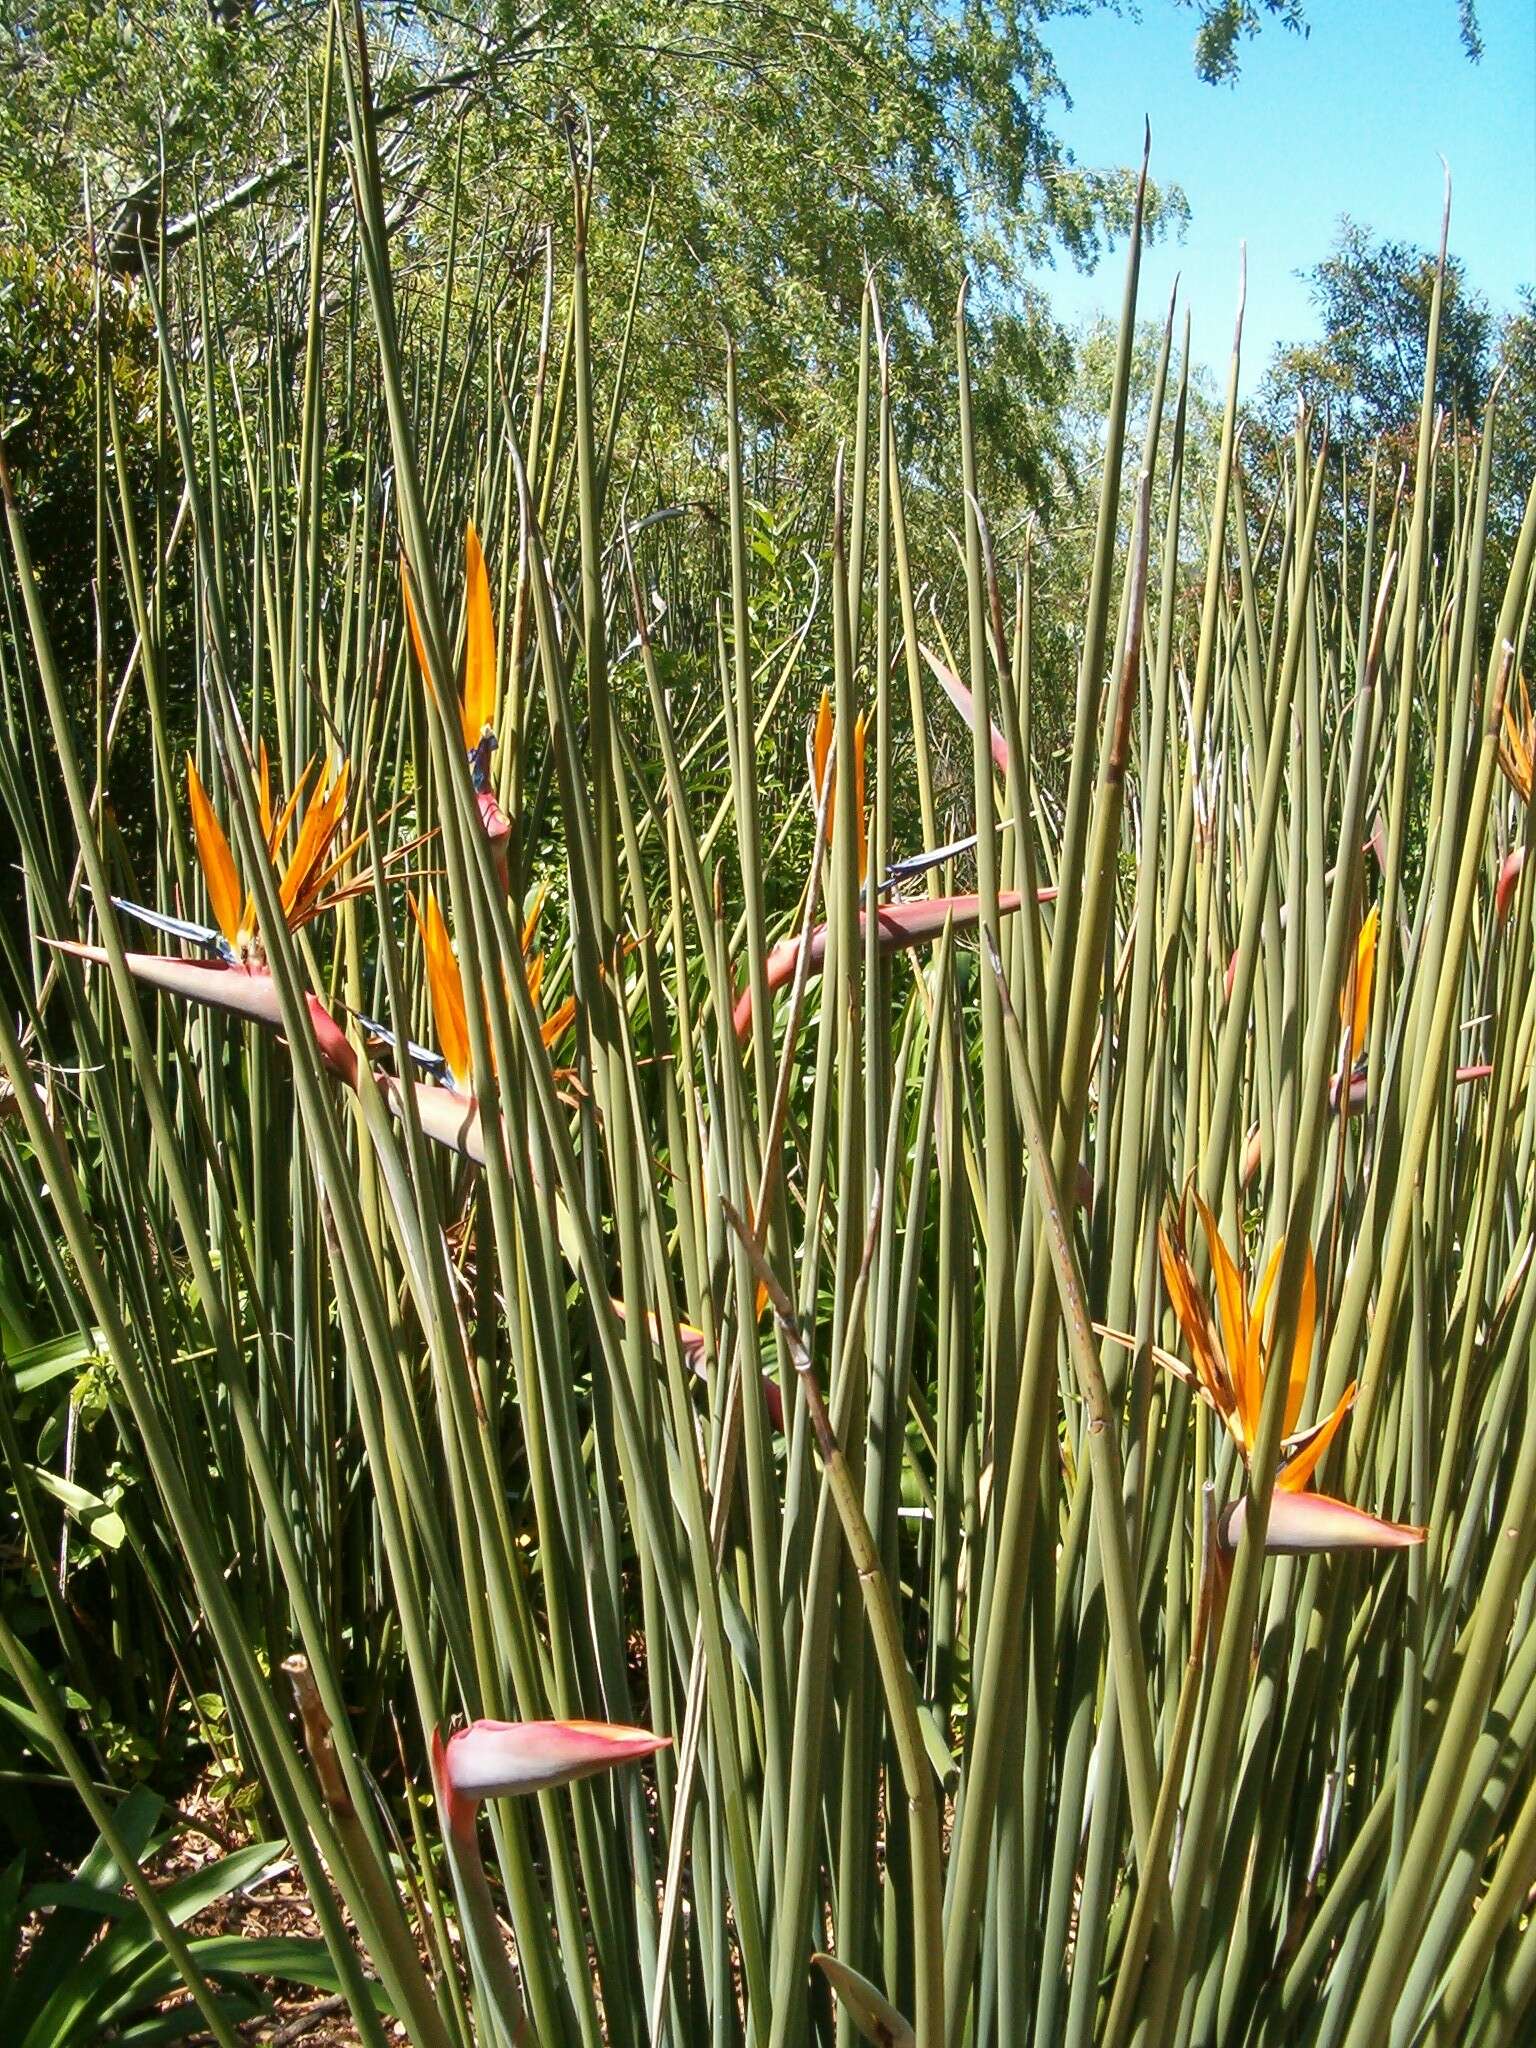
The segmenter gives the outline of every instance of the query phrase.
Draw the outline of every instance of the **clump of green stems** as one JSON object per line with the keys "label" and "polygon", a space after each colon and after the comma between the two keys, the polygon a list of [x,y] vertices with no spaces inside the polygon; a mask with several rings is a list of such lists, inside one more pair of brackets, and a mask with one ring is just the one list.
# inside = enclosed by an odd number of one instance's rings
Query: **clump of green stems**
{"label": "clump of green stems", "polygon": [[[162,334],[165,493],[149,514],[120,492],[123,423],[102,406],[100,600],[133,651],[122,676],[60,674],[16,510],[2,582],[0,786],[19,840],[27,929],[6,932],[0,1196],[31,1342],[77,1334],[106,1359],[127,1529],[112,1596],[146,1703],[172,1683],[218,1686],[241,1762],[299,1866],[362,2038],[382,2043],[381,2001],[420,2048],[504,2041],[803,2044],[907,2027],[919,2044],[1494,2043],[1524,2039],[1536,1985],[1536,1476],[1532,860],[1500,915],[1494,879],[1536,829],[1497,761],[1535,597],[1536,497],[1497,581],[1485,549],[1496,393],[1474,435],[1447,436],[1426,394],[1413,474],[1370,478],[1366,527],[1337,531],[1326,421],[1305,415],[1264,472],[1238,451],[1239,323],[1212,490],[1184,491],[1190,341],[1170,309],[1140,448],[1127,448],[1139,238],[1132,238],[1067,761],[1034,758],[1032,554],[1000,559],[976,494],[964,297],[954,311],[961,577],[946,611],[909,554],[894,364],[870,285],[850,439],[802,525],[816,580],[785,630],[765,634],[735,354],[722,343],[720,503],[647,503],[644,463],[621,472],[629,338],[589,331],[587,262],[645,261],[599,230],[578,151],[574,237],[501,300],[464,271],[435,339],[404,317],[356,21],[339,12],[318,100],[303,348],[258,366],[224,353],[206,264],[150,264],[144,284]],[[1247,1469],[1193,1388],[1158,1266],[1157,1224],[1190,1180],[1252,1275],[1283,1240],[1265,1336],[1288,1359],[1311,1248],[1318,1317],[1301,1426],[1360,1386],[1318,1484],[1428,1536],[1401,1556],[1266,1551],[1286,1375],[1269,1373]],[[459,1936],[430,1793],[430,1736],[458,1716],[639,1722],[675,1739],[653,1767],[492,1806],[493,1875],[518,1979]],[[113,895],[205,918],[173,743],[191,695],[200,768],[255,897],[284,1037],[138,986]],[[464,976],[474,1097],[501,1117],[480,1164],[435,1147],[363,1017],[430,1044],[424,954],[389,847],[427,832],[406,865],[441,901]],[[292,934],[280,916],[247,766],[259,732],[284,790],[316,752],[349,757],[374,887]],[[484,539],[498,619],[495,790],[510,824],[505,888],[481,826],[458,725],[463,528]],[[158,770],[151,873],[133,874],[108,819],[118,692],[142,697]],[[979,900],[898,948],[866,910],[893,860],[974,830],[976,845],[902,884],[909,896]],[[521,969],[522,909],[546,882],[547,984],[577,998],[569,1072],[555,1073]],[[1375,903],[1382,934],[1357,1082],[1333,1086],[1355,936]],[[58,1499],[9,1440],[10,1480],[32,1565],[58,1583]],[[823,684],[833,711],[831,804],[811,800],[796,762]],[[305,991],[324,1000],[360,1054],[356,1087],[340,1089],[306,1026]],[[313,1764],[278,1668],[300,1657],[335,1765]],[[826,949],[770,991],[769,946],[815,923]],[[58,1598],[55,1682],[80,1682],[86,1651]],[[861,893],[854,730],[864,714],[871,799]],[[971,692],[971,731],[933,684],[926,646]],[[399,601],[403,554],[434,688],[424,688]],[[174,570],[194,592],[170,631],[161,595]],[[97,748],[79,757],[79,705],[94,692]],[[104,948],[96,970],[40,941]]]}

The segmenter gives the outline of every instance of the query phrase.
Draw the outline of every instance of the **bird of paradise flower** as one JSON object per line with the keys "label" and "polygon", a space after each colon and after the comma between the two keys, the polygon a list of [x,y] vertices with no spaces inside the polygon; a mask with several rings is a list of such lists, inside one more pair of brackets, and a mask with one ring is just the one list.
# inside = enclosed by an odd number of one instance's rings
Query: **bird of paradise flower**
{"label": "bird of paradise flower", "polygon": [[[1173,1355],[1159,1351],[1159,1361],[1195,1387],[1230,1434],[1246,1469],[1256,1448],[1265,1385],[1274,1366],[1272,1333],[1266,1335],[1266,1313],[1284,1258],[1285,1240],[1276,1243],[1251,1306],[1242,1275],[1206,1203],[1194,1196],[1209,1255],[1216,1298],[1215,1314],[1190,1260],[1183,1209],[1169,1211],[1158,1224],[1158,1251],[1170,1303],[1195,1365],[1191,1372]],[[1352,1382],[1329,1414],[1305,1430],[1296,1430],[1309,1378],[1317,1311],[1316,1268],[1307,1248],[1287,1376],[1280,1454],[1264,1547],[1279,1555],[1343,1549],[1397,1549],[1422,1541],[1424,1530],[1379,1519],[1334,1498],[1305,1490],[1316,1467],[1345,1420],[1357,1390]],[[1247,1496],[1231,1506],[1220,1524],[1223,1543],[1233,1549],[1241,1532]]]}
{"label": "bird of paradise flower", "polygon": [[[144,984],[278,1029],[283,1016],[252,890],[247,886],[190,754],[185,773],[197,855],[215,925],[209,926],[114,897],[117,910],[196,949],[211,958],[129,952],[125,957],[129,973]],[[279,902],[287,929],[295,930],[371,886],[368,874],[344,875],[363,837],[343,841],[350,777],[348,763],[309,762],[285,803],[274,806],[267,751],[261,744],[255,767],[256,796],[265,851],[276,876]],[[341,1027],[317,996],[304,992],[316,1044],[324,1063],[350,1085],[357,1083],[357,1058]],[[104,949],[68,941],[52,941],[60,949],[98,965],[106,961]],[[392,862],[412,851],[408,844],[388,856]]]}
{"label": "bird of paradise flower", "polygon": [[[370,886],[366,874],[344,884],[340,877],[364,839],[360,835],[338,849],[336,844],[345,818],[349,779],[349,763],[309,761],[285,804],[274,814],[267,749],[259,744],[255,779],[262,834],[268,858],[278,876],[278,896],[290,931]],[[117,910],[215,955],[227,965],[261,969],[267,964],[253,893],[244,886],[227,838],[189,752],[186,758],[186,785],[198,859],[215,925],[211,927],[171,916],[123,898],[112,898]],[[285,858],[282,851],[297,815],[298,832]]]}
{"label": "bird of paradise flower", "polygon": [[432,1774],[446,1845],[475,1958],[516,2043],[533,2040],[520,1990],[509,1961],[477,1841],[478,1810],[485,1799],[537,1795],[604,1771],[642,1760],[671,1745],[672,1738],[641,1728],[582,1720],[506,1722],[481,1719],[445,1738],[434,1729],[431,1744]]}

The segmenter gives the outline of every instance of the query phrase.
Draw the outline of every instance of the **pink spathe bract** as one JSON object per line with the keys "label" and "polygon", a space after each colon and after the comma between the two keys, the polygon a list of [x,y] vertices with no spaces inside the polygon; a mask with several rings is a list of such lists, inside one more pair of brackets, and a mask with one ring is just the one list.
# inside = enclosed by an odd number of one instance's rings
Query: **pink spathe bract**
{"label": "pink spathe bract", "polygon": [[[975,926],[981,918],[981,898],[975,894],[950,897],[922,898],[877,906],[875,913],[877,950],[886,955],[938,939],[951,920],[957,930]],[[792,980],[807,936],[803,931],[773,945],[765,958],[768,993],[772,994]],[[808,936],[810,974],[820,973],[826,957],[830,929],[825,923],[814,926]],[[733,1020],[738,1038],[751,1029],[753,1001],[750,980],[736,1001]],[[1008,915],[1018,910],[1024,898],[1015,890],[999,892],[998,915]],[[1057,892],[1053,886],[1036,891],[1036,901],[1043,903],[1054,900]],[[862,935],[870,912],[859,911],[859,928]]]}
{"label": "pink spathe bract", "polygon": [[[135,980],[181,999],[196,1002],[274,1029],[284,1028],[281,1004],[272,975],[261,968],[221,965],[169,955],[125,953],[125,964]],[[306,990],[304,996],[317,1049],[325,1066],[352,1087],[357,1085],[357,1057],[340,1026],[318,997]],[[105,965],[109,959],[105,949],[69,941],[47,940],[52,947],[94,964]]]}
{"label": "pink spathe bract", "polygon": [[475,1808],[486,1798],[539,1793],[615,1766],[642,1759],[671,1744],[671,1739],[641,1728],[590,1721],[547,1721],[507,1722],[479,1720],[454,1733],[446,1742],[436,1730],[433,1739],[433,1769],[437,1790],[455,1832],[472,1825]]}
{"label": "pink spathe bract", "polygon": [[[1264,1548],[1270,1555],[1305,1555],[1326,1552],[1403,1549],[1424,1541],[1424,1529],[1384,1520],[1329,1496],[1304,1491],[1290,1492],[1277,1487],[1271,1498]],[[1246,1519],[1246,1496],[1234,1502],[1222,1519],[1219,1536],[1225,1549],[1236,1551]]]}

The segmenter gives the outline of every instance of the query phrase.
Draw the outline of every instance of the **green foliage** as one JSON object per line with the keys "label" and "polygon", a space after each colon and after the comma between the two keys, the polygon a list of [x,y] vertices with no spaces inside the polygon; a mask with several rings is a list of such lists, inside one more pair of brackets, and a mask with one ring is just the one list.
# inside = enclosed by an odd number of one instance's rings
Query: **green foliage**
{"label": "green foliage", "polygon": [[1500,444],[1493,477],[1493,517],[1502,530],[1512,531],[1518,519],[1522,481],[1536,474],[1536,284],[1527,284],[1519,293],[1516,309],[1499,326],[1495,348],[1495,380],[1500,406]]}
{"label": "green foliage", "polygon": [[[1198,10],[1199,22],[1195,40],[1195,63],[1199,76],[1210,84],[1235,83],[1240,73],[1242,44],[1260,32],[1266,15],[1276,18],[1287,30],[1304,37],[1310,33],[1306,0],[1180,0],[1180,4]],[[1459,35],[1466,55],[1474,62],[1482,58],[1483,46],[1477,18],[1476,0],[1456,0]]]}
{"label": "green foliage", "polygon": [[[96,275],[73,248],[49,253],[37,244],[0,240],[0,419],[14,488],[35,535],[39,581],[46,591],[61,652],[82,683],[75,696],[72,727],[75,744],[90,758],[98,749],[101,728],[113,712],[109,695],[132,646],[132,634],[120,642],[102,618],[97,602],[114,536],[108,400],[115,404],[123,457],[123,485],[141,515],[152,501],[156,459],[156,347],[152,322],[141,299],[118,278]],[[149,815],[148,727],[141,696],[117,705],[128,768],[120,786],[128,818]],[[18,902],[11,818],[0,816],[0,908]],[[159,591],[162,609],[175,604],[180,591],[173,577]],[[130,834],[140,858],[152,840],[152,831]]]}
{"label": "green foliage", "polygon": [[36,242],[0,242],[0,414],[14,485],[35,534],[45,587],[70,659],[79,659],[91,646],[98,465],[98,362],[106,366],[125,436],[132,449],[134,481],[143,490],[152,459],[155,392],[155,334],[146,307],[122,282],[105,276],[98,286],[91,267],[74,254],[49,254]]}
{"label": "green foliage", "polygon": [[[385,2004],[413,2044],[830,2042],[848,2032],[811,1957],[831,1940],[849,2013],[935,2048],[990,2042],[1515,2040],[1536,1998],[1536,1498],[1532,892],[1494,893],[1534,829],[1499,713],[1536,590],[1536,511],[1496,562],[1478,496],[1484,392],[1361,544],[1314,420],[1243,469],[1236,427],[1163,328],[1130,326],[1033,357],[984,242],[968,318],[939,290],[946,181],[1035,105],[970,108],[955,65],[998,83],[992,16],[831,17],[820,54],[775,16],[722,24],[776,56],[697,77],[706,17],[681,8],[674,76],[659,16],[596,17],[610,98],[562,97],[553,45],[510,58],[539,120],[466,86],[464,130],[416,131],[398,109],[452,43],[345,44],[329,98],[335,182],[220,214],[204,254],[175,245],[124,296],[163,310],[164,460],[120,493],[88,380],[90,556],[107,646],[130,648],[179,528],[184,595],[155,616],[123,688],[147,729],[104,722],[96,651],[52,630],[77,594],[32,548],[50,466],[33,463],[0,569],[0,788],[16,833],[25,904],[4,926],[0,1123],[5,1460],[4,1759],[33,1873],[56,1769],[133,1843],[52,1899],[63,1983],[28,1974],[12,2029],[97,2027],[225,1966],[335,1983],[370,2048]],[[196,1765],[288,1842],[328,1960],[222,1938],[179,1955],[130,1881],[176,1775]],[[879,26],[920,37],[918,86],[960,110],[889,189],[938,197],[863,277],[859,170],[731,125],[793,57],[859,122],[896,92]],[[433,1802],[430,1756],[453,1721],[604,1716],[670,1735],[650,1774],[593,1778],[502,1810],[479,1836]],[[1222,1299],[1271,1270],[1260,1352],[1300,1358],[1227,1428],[1208,1366],[1216,1315],[1174,1314],[1160,1233],[1190,1180],[1234,1249]],[[290,933],[249,754],[260,739],[280,798],[321,752],[347,755],[356,895]],[[263,957],[235,968],[111,909],[131,885],[151,912],[206,919],[211,866],[193,859],[177,737],[183,720],[258,919]],[[472,516],[488,556],[497,628],[493,842],[454,706],[473,644],[463,533]],[[429,1055],[448,1033],[406,887],[451,926],[470,1068],[447,1087]],[[589,242],[559,230],[569,186],[573,107],[600,108]],[[1017,451],[1006,382],[1060,379],[1038,488]],[[1339,1010],[1367,902],[1383,931],[1368,1021],[1344,1050]],[[830,838],[807,803],[806,734],[824,688],[836,746]],[[271,104],[326,96],[305,14]],[[1274,1484],[1312,1420],[1343,1421],[1308,1489]],[[657,39],[636,112],[617,84],[639,31]],[[755,161],[769,205],[749,221],[719,197]],[[830,192],[827,275],[809,282],[817,180]],[[140,875],[112,816],[146,785]],[[856,831],[861,713],[872,866],[861,890]],[[536,996],[522,928],[547,887]],[[635,223],[660,177],[645,261]],[[890,860],[932,854],[882,893]]]}
{"label": "green foliage", "polygon": [[[972,279],[978,400],[986,408],[989,481],[1042,503],[1053,485],[1054,415],[1068,354],[1032,273],[1051,250],[1091,263],[1128,225],[1135,180],[1125,169],[1077,165],[1054,124],[1067,99],[1043,36],[1051,6],[854,5],[841,0],[810,17],[768,4],[558,4],[532,15],[420,4],[370,7],[384,169],[406,266],[448,285],[446,224],[460,186],[465,221],[491,224],[478,256],[496,293],[537,289],[536,245],[546,223],[568,230],[571,144],[592,137],[601,173],[595,240],[624,249],[652,212],[652,245],[638,327],[646,382],[633,418],[652,456],[686,445],[723,326],[736,334],[756,435],[778,442],[798,465],[817,456],[847,411],[845,334],[871,271],[880,276],[887,322],[908,363],[909,434],[937,449],[951,393],[946,324],[961,279]],[[93,180],[97,231],[113,262],[134,265],[162,232],[171,247],[189,240],[200,211],[212,240],[226,322],[259,331],[269,314],[258,257],[300,223],[327,10],[320,0],[210,12],[203,0],[179,0],[144,17],[48,1],[22,9],[14,34],[17,89],[0,111],[0,217],[24,224],[33,245],[81,243],[81,167]],[[602,332],[614,331],[626,263],[610,258],[594,271]],[[1149,218],[1179,220],[1181,199],[1153,199]]]}
{"label": "green foliage", "polygon": [[1305,36],[1309,31],[1304,0],[1262,0],[1262,6],[1251,0],[1183,0],[1183,4],[1197,6],[1200,18],[1195,43],[1195,61],[1198,74],[1210,84],[1234,82],[1240,72],[1240,43],[1258,33],[1265,13],[1278,17],[1287,30]]}
{"label": "green foliage", "polygon": [[[72,1876],[26,1886],[21,1858],[0,1873],[0,2029],[11,2048],[97,2048],[109,2041],[170,2043],[201,2031],[205,2017],[191,2000],[169,2001],[181,1988],[180,1974],[138,1902],[121,1891],[124,1875],[105,1842],[98,1841]],[[252,1981],[258,1975],[332,1989],[337,1979],[322,1944],[307,1938],[251,1938],[205,1934],[191,1938],[187,1948],[205,1972],[223,1982],[218,2008],[231,2023],[259,2017],[269,2006]],[[176,1927],[219,1905],[283,1863],[283,1844],[258,1841],[209,1861],[160,1889],[160,1904]],[[127,1794],[114,1817],[119,1838],[136,1862],[152,1865],[174,1839],[161,1825],[164,1802],[142,1786]],[[23,1949],[23,1923],[34,1914],[41,1923]]]}

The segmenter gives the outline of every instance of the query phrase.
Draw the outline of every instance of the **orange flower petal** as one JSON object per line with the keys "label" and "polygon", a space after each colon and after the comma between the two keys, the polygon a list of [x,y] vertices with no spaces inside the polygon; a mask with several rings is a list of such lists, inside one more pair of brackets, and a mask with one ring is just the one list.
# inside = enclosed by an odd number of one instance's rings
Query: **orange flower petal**
{"label": "orange flower petal", "polygon": [[566,1030],[576,1015],[577,1005],[575,998],[570,996],[541,1024],[541,1040],[546,1048],[552,1046]]}
{"label": "orange flower petal", "polygon": [[1317,1309],[1317,1288],[1315,1263],[1309,1246],[1307,1246],[1292,1354],[1282,1435],[1288,1436],[1294,1431],[1304,1398],[1309,1375]]}
{"label": "orange flower petal", "polygon": [[535,892],[532,904],[525,919],[521,936],[521,949],[526,959],[534,944],[548,891],[548,883],[540,883]]}
{"label": "orange flower petal", "polygon": [[1223,1422],[1241,1446],[1242,1438],[1234,1422],[1235,1403],[1231,1382],[1213,1336],[1209,1306],[1194,1277],[1178,1226],[1172,1234],[1161,1219],[1158,1225],[1158,1249],[1170,1302],[1193,1356],[1198,1382]]}
{"label": "orange flower petal", "polygon": [[833,715],[829,691],[823,688],[814,728],[813,749],[813,793],[819,803],[826,781],[827,764],[830,755],[833,733]]}
{"label": "orange flower petal", "polygon": [[466,1085],[472,1070],[463,985],[459,965],[435,896],[427,895],[425,918],[409,895],[407,899],[423,936],[433,1016],[440,1048],[451,1075],[461,1087]]}
{"label": "orange flower petal", "polygon": [[[827,788],[828,767],[836,727],[829,693],[824,689],[820,700],[813,733],[812,793],[818,804],[826,790],[827,844],[832,845],[835,831],[836,790]],[[865,787],[866,719],[861,713],[855,723],[853,738],[855,799],[860,823],[858,854],[858,871],[861,885],[866,877],[868,851]]]}
{"label": "orange flower petal", "polygon": [[1263,1383],[1267,1371],[1269,1347],[1264,1338],[1264,1328],[1269,1298],[1281,1267],[1286,1243],[1283,1236],[1273,1248],[1257,1291],[1248,1325],[1244,1369],[1251,1383],[1257,1390],[1256,1400],[1261,1400]]}
{"label": "orange flower petal", "polygon": [[220,931],[231,946],[238,949],[242,927],[242,897],[237,869],[230,848],[189,753],[187,757],[187,786],[199,861],[205,879],[211,908]]}
{"label": "orange flower petal", "polygon": [[282,879],[279,892],[285,914],[292,923],[295,914],[313,893],[312,882],[323,863],[341,820],[347,793],[348,767],[345,762],[331,782],[329,764],[305,812],[294,851]]}
{"label": "orange flower petal", "polygon": [[1240,1272],[1221,1237],[1216,1220],[1199,1195],[1195,1196],[1211,1258],[1227,1373],[1230,1379],[1245,1450],[1251,1451],[1256,1433],[1261,1393],[1256,1357],[1250,1359],[1249,1322]]}
{"label": "orange flower petal", "polygon": [[316,764],[311,760],[301,772],[294,788],[270,832],[268,842],[272,860],[276,862],[282,844],[288,833]]}
{"label": "orange flower petal", "polygon": [[366,842],[366,834],[359,834],[346,843],[342,849],[314,879],[305,896],[304,914],[290,921],[296,924],[305,921],[347,894],[355,893],[369,885],[369,876],[365,874],[337,896],[327,897],[324,902],[319,900]]}
{"label": "orange flower petal", "polygon": [[1504,728],[1499,745],[1499,764],[1523,803],[1530,803],[1533,779],[1533,758],[1536,754],[1536,720],[1533,716],[1526,680],[1522,674],[1520,681],[1521,717],[1517,723],[1508,699],[1504,707]]}
{"label": "orange flower petal", "polygon": [[1379,909],[1374,905],[1361,925],[1354,961],[1340,1000],[1341,1021],[1347,1033],[1343,1067],[1347,1075],[1364,1047],[1369,1026],[1379,922]]}
{"label": "orange flower petal", "polygon": [[1304,1487],[1337,1432],[1355,1397],[1357,1383],[1352,1382],[1329,1417],[1311,1433],[1290,1459],[1282,1465],[1277,1475],[1277,1485],[1289,1492],[1298,1492]]}
{"label": "orange flower petal", "polygon": [[489,581],[481,545],[472,521],[466,524],[466,667],[461,726],[467,750],[474,751],[485,729],[494,725],[496,690],[496,637]]}

